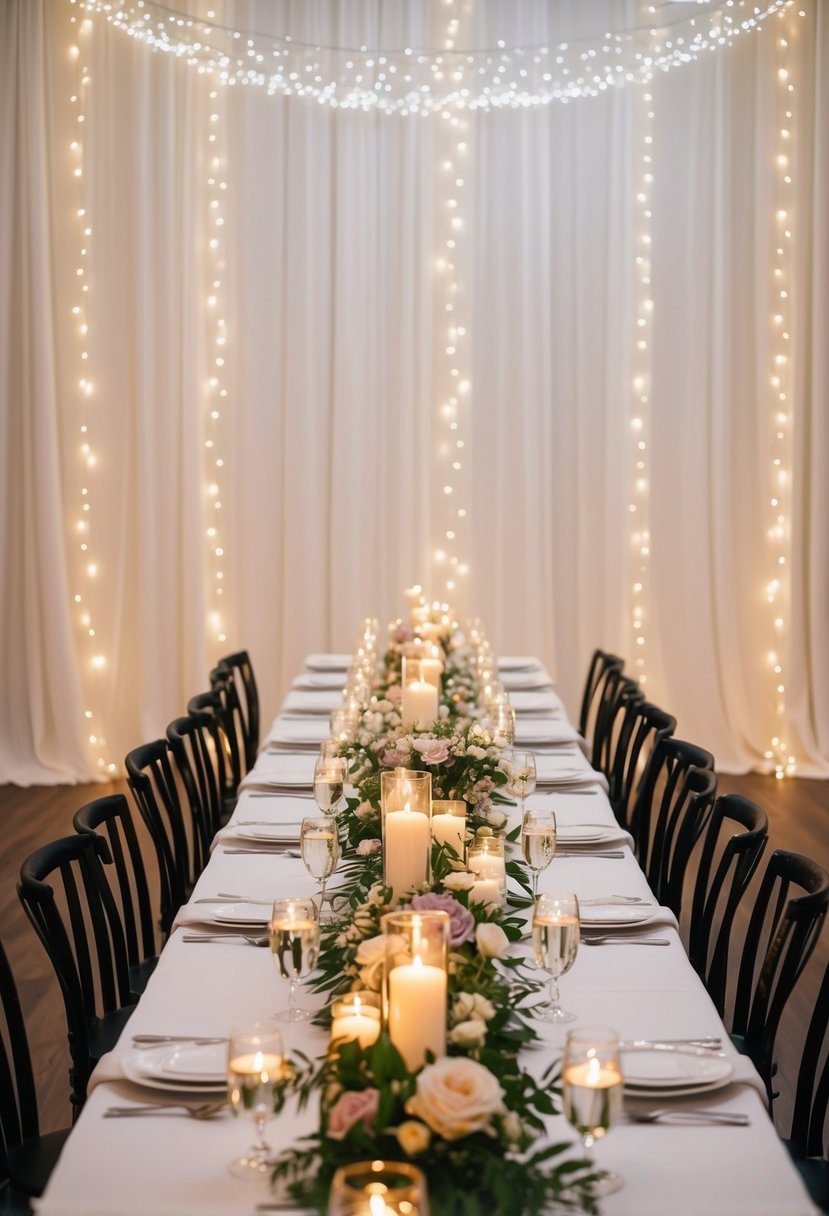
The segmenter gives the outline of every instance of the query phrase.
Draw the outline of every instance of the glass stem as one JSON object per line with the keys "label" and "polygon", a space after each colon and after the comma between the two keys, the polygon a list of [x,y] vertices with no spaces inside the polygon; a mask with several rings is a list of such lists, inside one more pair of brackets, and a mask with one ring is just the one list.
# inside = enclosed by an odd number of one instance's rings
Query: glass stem
{"label": "glass stem", "polygon": [[539,872],[534,870],[532,872],[532,888],[533,904],[536,901],[538,893],[537,888],[538,888]]}
{"label": "glass stem", "polygon": [[299,978],[295,972],[290,979],[289,988],[288,1004],[290,1013],[294,1011],[295,1005],[296,995],[299,984]]}
{"label": "glass stem", "polygon": [[266,1121],[265,1117],[261,1115],[256,1115],[255,1120],[257,1139],[251,1150],[252,1155],[257,1158],[264,1160],[267,1156],[269,1149],[264,1134]]}
{"label": "glass stem", "polygon": [[320,902],[320,916],[321,916],[323,907],[325,900],[325,890],[327,878],[323,878],[321,881]]}
{"label": "glass stem", "polygon": [[559,992],[557,980],[556,976],[551,976],[549,983],[549,1004],[552,1009],[557,1009],[559,1002]]}

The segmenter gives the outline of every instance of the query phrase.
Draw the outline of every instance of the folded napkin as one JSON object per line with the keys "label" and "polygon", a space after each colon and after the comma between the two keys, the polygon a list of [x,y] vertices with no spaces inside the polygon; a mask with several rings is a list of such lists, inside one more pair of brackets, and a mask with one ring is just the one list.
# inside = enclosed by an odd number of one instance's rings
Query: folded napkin
{"label": "folded napkin", "polygon": [[282,709],[284,713],[329,715],[332,710],[342,705],[342,690],[334,689],[308,691],[294,690],[290,692],[284,701]]}
{"label": "folded napkin", "polygon": [[502,656],[498,658],[498,667],[500,671],[519,670],[543,670],[542,664],[535,656]]}
{"label": "folded napkin", "polygon": [[560,711],[561,707],[561,701],[553,690],[541,691],[525,691],[517,690],[510,693],[510,702],[517,714],[538,714]]}
{"label": "folded napkin", "polygon": [[[678,929],[677,918],[670,908],[662,906],[633,905],[625,906],[610,902],[605,905],[589,904],[580,909],[580,925],[588,934],[592,931],[598,934],[617,933],[621,936],[638,933],[641,929],[663,926]],[[641,919],[627,919],[641,916]]]}
{"label": "folded napkin", "polygon": [[318,747],[321,742],[329,736],[329,724],[326,718],[318,719],[310,716],[301,720],[278,718],[274,721],[264,741],[265,746],[270,743],[283,744],[314,745]]}
{"label": "folded napkin", "polygon": [[562,824],[559,820],[556,834],[557,846],[568,851],[583,851],[587,854],[594,849],[603,850],[610,846],[626,845],[633,849],[633,837],[619,825],[589,825],[602,828],[602,836],[587,841],[583,837],[584,828],[588,825],[570,825]]}
{"label": "folded napkin", "polygon": [[299,674],[292,682],[292,688],[302,690],[326,690],[335,689],[342,692],[345,681],[344,673],[340,671],[307,671]]}
{"label": "folded napkin", "polygon": [[314,755],[301,756],[287,753],[283,755],[277,752],[261,755],[255,766],[243,779],[239,786],[240,790],[302,787],[307,788],[312,787],[315,761]]}
{"label": "folded napkin", "polygon": [[500,680],[507,691],[518,690],[553,689],[553,682],[545,668],[537,671],[504,671],[499,673]]}
{"label": "folded napkin", "polygon": [[306,669],[320,671],[337,671],[346,673],[352,661],[352,654],[311,654],[305,657],[304,664]]}
{"label": "folded napkin", "polygon": [[557,719],[521,717],[516,723],[515,746],[520,747],[526,746],[531,751],[534,744],[554,744],[579,743],[579,736],[577,730],[569,721]]}
{"label": "folded napkin", "polygon": [[553,754],[537,754],[536,759],[537,781],[538,787],[564,787],[574,785],[597,785],[606,793],[608,789],[607,779],[603,774],[591,768],[583,756],[572,755],[560,756]]}
{"label": "folded napkin", "polygon": [[[299,846],[301,822],[296,821],[282,825],[277,822],[273,824],[251,825],[240,824],[236,825],[232,822],[217,832],[209,846],[212,853],[218,846],[230,844],[234,845],[266,848],[271,845],[276,852],[281,848]],[[307,812],[317,809],[306,801],[304,807]]]}
{"label": "folded napkin", "polygon": [[208,932],[212,935],[220,936],[226,934],[232,939],[239,934],[247,934],[252,935],[264,932],[262,926],[266,926],[272,909],[273,901],[262,901],[251,904],[251,916],[258,920],[261,912],[261,924],[254,924],[217,922],[212,914],[223,902],[228,905],[239,902],[230,900],[221,901],[217,899],[215,903],[197,905],[192,903],[182,906],[177,912],[172,925],[172,929],[197,927],[201,931]]}

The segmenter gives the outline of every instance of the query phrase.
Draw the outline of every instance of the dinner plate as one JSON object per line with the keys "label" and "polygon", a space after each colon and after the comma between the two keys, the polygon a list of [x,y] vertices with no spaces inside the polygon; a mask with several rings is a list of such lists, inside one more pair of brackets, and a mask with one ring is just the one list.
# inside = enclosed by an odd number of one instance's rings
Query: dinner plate
{"label": "dinner plate", "polygon": [[591,907],[588,912],[580,912],[580,923],[586,927],[596,927],[631,926],[652,920],[658,909],[650,905],[641,907],[633,906],[620,906],[608,905],[599,907]]}
{"label": "dinner plate", "polygon": [[547,758],[536,756],[537,770],[537,787],[597,784],[597,774],[592,770],[585,767],[548,767],[539,762]]}
{"label": "dinner plate", "polygon": [[726,1059],[702,1048],[636,1048],[622,1049],[622,1067],[626,1092],[654,1096],[682,1096],[683,1094],[718,1088],[728,1083],[733,1073],[733,1065]]}
{"label": "dinner plate", "polygon": [[256,910],[258,906],[246,903],[237,902],[218,905],[214,910],[210,919],[221,925],[227,925],[251,927],[260,927],[266,925],[269,919],[269,909]]}
{"label": "dinner plate", "polygon": [[[121,1059],[121,1069],[128,1080],[153,1089],[198,1094],[209,1094],[226,1091],[227,1085],[226,1060],[226,1048],[224,1044],[205,1045],[201,1047],[187,1045],[192,1054],[185,1057],[179,1054],[183,1045],[179,1044],[141,1051],[135,1050],[128,1053]],[[201,1066],[195,1054],[199,1052],[205,1053]]]}
{"label": "dinner plate", "polygon": [[311,670],[324,671],[338,671],[347,672],[352,660],[352,654],[335,654],[310,654],[305,659],[305,667]]}
{"label": "dinner plate", "polygon": [[519,670],[536,670],[540,668],[540,664],[537,658],[533,656],[502,656],[498,658],[498,665],[499,669],[504,671]]}
{"label": "dinner plate", "polygon": [[597,826],[569,827],[563,827],[559,826],[557,830],[557,843],[569,845],[595,843],[617,838],[619,834],[619,828]]}
{"label": "dinner plate", "polygon": [[233,834],[242,839],[263,843],[283,844],[285,845],[298,844],[300,840],[300,825],[284,824],[286,825],[275,824],[272,826],[268,825],[241,827],[233,829]]}

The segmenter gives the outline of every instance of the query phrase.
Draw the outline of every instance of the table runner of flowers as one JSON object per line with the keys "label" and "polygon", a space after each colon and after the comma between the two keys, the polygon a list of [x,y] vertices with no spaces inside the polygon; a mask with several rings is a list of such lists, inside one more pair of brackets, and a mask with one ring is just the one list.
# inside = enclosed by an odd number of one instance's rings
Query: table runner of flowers
{"label": "table runner of flowers", "polygon": [[[369,707],[362,713],[353,739],[342,745],[356,793],[339,817],[343,849],[337,904],[349,910],[341,924],[325,928],[314,988],[331,996],[320,1023],[330,1025],[330,1004],[348,990],[381,990],[384,947],[381,918],[391,910],[441,910],[450,916],[447,1054],[411,1074],[385,1032],[367,1049],[353,1041],[336,1044],[318,1061],[295,1052],[281,1102],[296,1093],[302,1107],[314,1097],[321,1107],[318,1133],[283,1153],[274,1164],[274,1175],[298,1202],[325,1212],[332,1175],[338,1166],[368,1158],[410,1161],[427,1175],[433,1216],[472,1216],[483,1211],[518,1216],[553,1210],[596,1212],[589,1186],[596,1176],[569,1141],[549,1143],[543,1120],[561,1110],[554,1064],[538,1081],[519,1065],[519,1051],[537,1039],[528,1014],[541,987],[524,958],[510,949],[525,932],[525,920],[509,909],[529,906],[528,895],[510,894],[507,909],[469,900],[474,879],[451,846],[433,846],[431,883],[398,901],[382,882],[380,826],[380,773],[398,766],[431,773],[433,798],[466,800],[468,829],[500,832],[506,825],[503,754],[506,743],[479,720],[473,655],[460,629],[448,628],[436,639],[444,657],[439,718],[427,731],[404,729],[399,712],[401,655],[413,634],[397,623]],[[531,891],[522,863],[509,861],[506,873],[522,891]]]}

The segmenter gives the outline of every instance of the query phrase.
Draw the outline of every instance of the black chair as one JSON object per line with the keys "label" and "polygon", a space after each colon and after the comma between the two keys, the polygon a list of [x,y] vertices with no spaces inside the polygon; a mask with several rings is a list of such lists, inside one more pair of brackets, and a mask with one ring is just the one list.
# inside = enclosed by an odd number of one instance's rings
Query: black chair
{"label": "black chair", "polygon": [[165,935],[169,934],[177,910],[188,900],[206,860],[204,825],[199,822],[200,806],[189,803],[185,814],[168,743],[162,739],[134,748],[125,758],[129,784],[156,851],[160,873],[161,899],[160,925]]}
{"label": "black chair", "polygon": [[173,721],[167,726],[166,736],[190,804],[199,804],[196,819],[202,833],[202,848],[206,856],[213,838],[222,825],[223,815],[223,792],[213,741],[204,715],[189,714]]}
{"label": "black chair", "polygon": [[109,884],[118,896],[127,952],[130,988],[136,998],[143,992],[158,960],[150,890],[144,861],[128,801],[123,794],[112,794],[97,799],[79,809],[72,819],[75,832],[92,836],[96,842],[99,857],[106,867],[113,866],[115,879]]}
{"label": "black chair", "polygon": [[[774,1051],[776,1033],[787,1002],[818,940],[829,904],[829,877],[822,867],[803,855],[776,849],[769,858],[745,937],[738,976],[731,1030],[734,1043],[751,1058],[766,1086],[770,1105],[774,1097],[773,1080],[776,1070]],[[803,894],[792,894],[793,888]]]}
{"label": "black chair", "polygon": [[635,799],[652,754],[662,739],[672,736],[676,728],[676,719],[640,695],[630,696],[621,704],[621,724],[610,761],[610,770],[607,774],[611,806],[620,825],[629,829]]}
{"label": "black chair", "polygon": [[790,1138],[784,1142],[807,1187],[814,1202],[825,1212],[829,1212],[829,1136],[827,1132],[827,1114],[829,1107],[829,970],[827,964],[804,1044],[798,1076]]}
{"label": "black chair", "polygon": [[591,748],[591,764],[610,779],[626,713],[631,706],[643,700],[644,695],[638,682],[624,675],[621,671],[611,670],[604,683],[597,702]]}
{"label": "black chair", "polygon": [[217,666],[220,669],[224,668],[233,674],[239,695],[244,726],[244,739],[247,769],[252,768],[255,763],[259,747],[260,731],[260,714],[258,689],[249,654],[246,649],[221,657]]}
{"label": "black chair", "polygon": [[0,1212],[23,1214],[31,1212],[28,1197],[40,1196],[69,1133],[69,1129],[44,1135],[40,1134],[35,1086],[23,1014],[13,975],[3,945],[0,941]]}
{"label": "black chair", "polygon": [[621,672],[624,665],[624,659],[597,648],[592,655],[584,687],[579,719],[579,733],[588,744],[592,745],[595,724],[605,682],[611,672]]}
{"label": "black chair", "polygon": [[735,793],[717,798],[701,847],[692,896],[688,943],[689,959],[701,978],[720,1015],[725,1012],[730,936],[736,911],[758,866],[768,840],[768,820],[764,811],[748,799]]}
{"label": "black chair", "polygon": [[224,826],[232,814],[237,798],[237,789],[241,764],[238,749],[231,746],[231,734],[222,697],[217,691],[213,690],[192,696],[187,705],[187,714],[197,720],[204,737],[206,747],[214,774],[213,778],[218,787],[220,808],[219,815],[220,826]]}
{"label": "black chair", "polygon": [[707,825],[714,804],[717,780],[713,770],[714,760],[710,752],[670,736],[662,739],[654,749],[643,775],[635,801],[630,826],[640,864],[656,897],[679,916],[685,874],[691,851]]}
{"label": "black chair", "polygon": [[231,813],[236,803],[239,784],[249,770],[246,742],[246,726],[237,684],[232,671],[224,666],[218,666],[210,672],[211,689],[218,700],[217,716],[226,757],[225,772],[226,783],[224,799],[225,814]]}
{"label": "black chair", "polygon": [[134,1008],[134,998],[130,990],[126,945],[119,913],[102,867],[95,841],[91,835],[77,834],[54,841],[33,853],[21,866],[18,893],[26,913],[45,948],[59,981],[66,1013],[71,1064],[70,1069],[71,1099],[76,1116],[85,1101],[89,1076],[101,1056],[114,1047]]}

